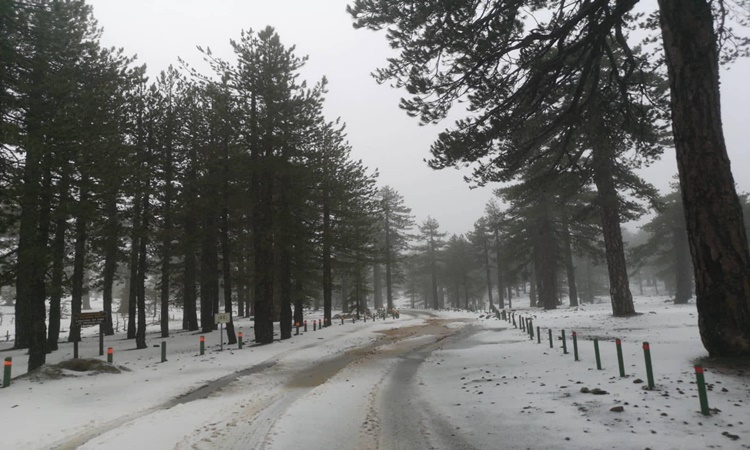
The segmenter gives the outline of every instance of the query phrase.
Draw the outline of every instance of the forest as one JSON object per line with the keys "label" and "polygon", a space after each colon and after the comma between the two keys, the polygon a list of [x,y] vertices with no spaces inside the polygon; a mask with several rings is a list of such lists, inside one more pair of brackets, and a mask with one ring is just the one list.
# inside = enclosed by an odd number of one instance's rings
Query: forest
{"label": "forest", "polygon": [[[405,198],[393,187],[378,185],[378,171],[352,158],[343,120],[323,117],[328,80],[302,81],[299,71],[307,62],[271,28],[245,31],[230,41],[235,60],[218,59],[209,48],[198,48],[211,70],[205,74],[181,60],[152,79],[127,50],[103,47],[91,7],[81,0],[0,0],[0,281],[3,302],[15,307],[15,349],[29,349],[29,371],[42,365],[61,339],[80,340],[75,315],[88,308],[90,295],[101,296],[107,316],[105,334],[114,334],[114,321],[126,316],[127,339],[146,349],[146,326],[158,320],[163,338],[169,335],[170,310],[181,309],[183,330],[214,330],[214,313],[225,312],[254,318],[254,340],[261,344],[274,341],[273,322],[280,322],[280,339],[289,339],[305,308],[323,309],[326,327],[337,309],[358,315],[394,309],[394,299],[405,296],[413,308],[512,308],[514,297],[528,290],[532,305],[548,309],[609,297],[616,318],[637,314],[630,286],[663,285],[678,304],[696,295],[701,313],[701,299],[715,294],[716,268],[700,256],[727,243],[716,223],[706,223],[695,191],[682,175],[670,194],[662,195],[638,176],[638,168],[660,157],[666,146],[685,146],[678,132],[673,76],[661,70],[648,50],[626,45],[623,22],[598,16],[607,9],[595,9],[582,16],[563,11],[548,31],[550,42],[516,39],[518,17],[502,18],[492,7],[476,18],[450,2],[438,2],[422,11],[381,9],[378,2],[358,0],[348,9],[357,26],[378,29],[394,22],[405,29],[388,33],[389,41],[403,56],[375,74],[379,81],[398,80],[414,97],[402,100],[402,108],[426,122],[438,121],[457,97],[468,98],[475,113],[439,135],[428,163],[436,169],[474,163],[473,183],[498,186],[483,215],[466,234],[447,236],[431,216],[417,223]],[[739,217],[731,248],[747,255],[746,229],[741,215],[748,210],[747,196],[735,194],[729,174]],[[472,48],[448,45],[447,29],[479,36]],[[747,346],[740,339],[735,347],[703,341],[712,354],[742,352]],[[581,20],[603,20],[606,36],[586,36]],[[638,233],[623,230],[622,224],[652,212],[652,218]],[[554,28],[567,22],[582,34],[576,38]],[[509,55],[516,70],[496,70],[498,61]],[[486,42],[504,43],[489,58]],[[237,342],[231,321],[225,329],[230,343]],[[747,309],[747,297],[740,301],[739,327]],[[718,314],[710,325],[732,328]],[[750,275],[741,263],[732,273]],[[453,65],[434,60],[445,53]],[[629,11],[607,12],[622,19]]]}

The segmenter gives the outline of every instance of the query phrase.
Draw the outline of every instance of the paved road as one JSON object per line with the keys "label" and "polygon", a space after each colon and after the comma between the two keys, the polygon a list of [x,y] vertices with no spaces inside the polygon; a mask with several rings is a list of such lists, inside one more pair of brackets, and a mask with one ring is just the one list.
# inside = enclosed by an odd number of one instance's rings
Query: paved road
{"label": "paved road", "polygon": [[473,449],[470,438],[459,434],[447,420],[436,413],[420,394],[419,366],[438,348],[462,345],[476,330],[470,325],[455,327],[425,311],[414,311],[409,314],[424,319],[424,324],[386,330],[376,341],[352,347],[336,356],[321,360],[307,358],[309,345],[249,368],[245,371],[217,380],[195,392],[133,417],[126,417],[88,432],[54,447],[59,448],[118,448],[119,437],[142,433],[155,423],[167,423],[179,414],[202,419],[189,436],[169,436],[168,426],[160,437],[169,444],[166,448],[208,450],[217,449],[259,449],[270,450],[296,448],[333,450],[338,449]]}

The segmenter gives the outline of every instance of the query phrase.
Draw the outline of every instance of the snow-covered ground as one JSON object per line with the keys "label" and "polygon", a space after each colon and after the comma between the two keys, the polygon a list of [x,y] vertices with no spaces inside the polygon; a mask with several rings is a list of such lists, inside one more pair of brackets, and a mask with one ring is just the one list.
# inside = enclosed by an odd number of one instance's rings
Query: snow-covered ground
{"label": "snow-covered ground", "polygon": [[[374,419],[372,387],[388,376],[398,346],[419,346],[431,340],[439,342],[418,370],[418,396],[438,414],[442,423],[477,448],[586,448],[651,449],[750,448],[750,368],[707,360],[697,331],[695,305],[672,305],[663,297],[636,297],[637,317],[614,319],[607,303],[547,311],[519,307],[515,314],[533,317],[542,332],[541,344],[511,324],[484,313],[438,311],[443,330],[471,330],[465,339],[440,341],[424,333],[410,338],[410,330],[433,320],[417,312],[403,311],[399,320],[339,324],[313,333],[311,320],[321,318],[316,313],[308,316],[308,332],[270,345],[219,349],[219,331],[206,334],[206,354],[199,356],[199,333],[174,332],[167,340],[167,362],[162,363],[157,325],[148,336],[149,349],[133,350],[134,344],[120,335],[106,339],[105,347],[114,347],[115,366],[125,369],[120,374],[65,371],[57,374],[22,376],[27,362],[23,352],[8,350],[12,343],[0,343],[0,357],[13,356],[13,383],[0,391],[0,449],[95,448],[184,449],[241,448],[236,439],[242,427],[254,427],[270,438],[263,442],[247,441],[244,448],[291,448],[304,442],[304,448],[362,448],[362,429],[371,436],[371,448],[378,448],[379,419]],[[693,366],[697,361],[705,365],[711,416],[701,416]],[[647,391],[642,342],[650,342],[656,389]],[[98,358],[98,342],[89,328],[79,350],[81,358]],[[560,335],[562,329],[577,332],[580,361],[574,361],[572,341],[567,340],[569,354],[562,354]],[[66,343],[47,357],[50,365],[72,357],[72,345]],[[621,338],[627,377],[619,377],[614,339]],[[603,370],[597,370],[591,338],[599,338]],[[241,318],[236,324],[248,342],[252,337],[251,323]],[[224,377],[227,383],[212,384],[214,391],[183,396]],[[403,341],[382,341],[382,337],[402,330]],[[295,392],[279,401],[278,392],[281,384]],[[0,336],[11,326],[6,308]],[[554,330],[554,348],[549,348],[547,329]],[[583,392],[597,388],[607,393],[600,395]],[[358,358],[378,351],[380,358]],[[326,418],[337,410],[336,424]]]}

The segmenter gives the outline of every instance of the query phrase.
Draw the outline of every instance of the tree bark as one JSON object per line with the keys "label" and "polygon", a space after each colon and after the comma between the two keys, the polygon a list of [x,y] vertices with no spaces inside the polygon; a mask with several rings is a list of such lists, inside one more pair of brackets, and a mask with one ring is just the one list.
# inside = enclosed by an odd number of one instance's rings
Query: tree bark
{"label": "tree bark", "polygon": [[630,290],[620,224],[619,201],[613,178],[612,161],[612,156],[607,143],[593,151],[594,165],[594,181],[597,188],[598,207],[600,212],[609,278],[610,292],[613,314],[617,318],[636,314]]}
{"label": "tree bark", "polygon": [[750,256],[740,203],[736,192],[722,129],[718,66],[717,37],[713,29],[714,20],[710,2],[703,0],[680,2],[672,0],[659,0],[662,33],[670,82],[673,132],[689,242],[694,266],[699,327],[703,344],[711,356],[737,356],[750,355]]}
{"label": "tree bark", "polygon": [[483,234],[482,238],[483,252],[487,289],[490,311],[494,306],[492,292],[492,287],[491,272],[489,256],[488,244],[488,240],[486,234]]}
{"label": "tree bark", "polygon": [[52,260],[50,290],[49,294],[50,298],[48,340],[48,352],[58,350],[61,321],[61,302],[64,291],[64,274],[67,225],[67,218],[69,179],[69,171],[66,165],[62,170],[58,196],[58,205],[55,211],[55,233],[52,245]]}
{"label": "tree bark", "polygon": [[385,244],[385,258],[386,280],[386,296],[387,310],[390,311],[394,308],[393,302],[392,289],[392,257],[393,253],[391,248],[390,227],[388,212],[386,210],[385,217]]}
{"label": "tree bark", "polygon": [[146,192],[143,196],[141,211],[141,218],[138,257],[136,284],[137,314],[137,325],[135,337],[136,345],[137,350],[147,348],[146,337],[146,294],[145,285],[147,270],[147,247],[148,249],[149,206],[148,181],[146,184]]}
{"label": "tree bark", "polygon": [[495,228],[495,242],[496,264],[497,275],[498,297],[498,308],[502,309],[505,307],[504,296],[505,284],[503,280],[502,269],[501,247],[500,232],[498,228]]}
{"label": "tree bark", "polygon": [[331,232],[329,195],[325,191],[323,202],[323,224],[322,247],[322,266],[323,298],[324,320],[324,326],[328,326],[331,322],[332,294],[332,275]]}
{"label": "tree bark", "polygon": [[70,332],[69,333],[68,342],[79,342],[81,338],[80,331],[80,327],[76,323],[76,316],[81,313],[84,278],[87,231],[87,221],[85,217],[86,204],[88,201],[88,177],[82,175],[79,197],[79,208],[75,223],[75,229],[76,239],[74,249],[74,265],[72,279]]}
{"label": "tree bark", "polygon": [[680,207],[673,212],[675,215],[673,222],[673,237],[675,277],[675,304],[686,304],[692,296],[693,286],[693,282],[691,272],[692,266],[690,258],[690,253],[684,217],[684,210]]}
{"label": "tree bark", "polygon": [[573,255],[571,243],[570,227],[566,215],[563,233],[566,272],[568,285],[568,289],[569,303],[571,307],[579,306],[575,274],[575,267],[573,261]]}
{"label": "tree bark", "polygon": [[116,193],[110,193],[106,201],[107,218],[105,224],[104,235],[104,253],[103,284],[102,288],[103,302],[103,309],[107,315],[107,319],[104,325],[104,334],[109,336],[114,334],[114,330],[112,318],[113,289],[115,276],[117,268],[118,254],[118,237],[119,233],[117,199]]}

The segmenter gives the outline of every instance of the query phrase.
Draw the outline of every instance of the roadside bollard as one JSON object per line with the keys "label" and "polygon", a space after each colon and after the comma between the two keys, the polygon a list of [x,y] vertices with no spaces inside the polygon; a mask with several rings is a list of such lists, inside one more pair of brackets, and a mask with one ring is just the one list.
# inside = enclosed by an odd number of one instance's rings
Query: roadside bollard
{"label": "roadside bollard", "polygon": [[317,319],[313,320],[313,331],[317,331],[317,320],[315,320]]}
{"label": "roadside bollard", "polygon": [[113,363],[113,354],[114,352],[112,347],[109,347],[107,350],[107,362],[109,363]]}
{"label": "roadside bollard", "polygon": [[648,342],[643,342],[643,348],[646,368],[647,372],[648,388],[649,390],[653,390],[655,386],[653,374],[652,364],[650,352],[650,346]]}
{"label": "roadside bollard", "polygon": [[166,354],[167,346],[166,341],[162,341],[161,344],[161,361],[162,363],[167,361]]}
{"label": "roadside bollard", "polygon": [[515,313],[513,313],[512,316],[512,322],[514,327],[517,328],[518,328],[516,321]]}
{"label": "roadside bollard", "polygon": [[548,329],[549,338],[549,342],[550,348],[553,348],[553,334],[552,329]]}
{"label": "roadside bollard", "polygon": [[308,324],[306,318],[303,323],[304,324],[304,328],[303,331],[306,332],[308,331]]}
{"label": "roadside bollard", "polygon": [[614,342],[616,343],[618,362],[619,367],[620,377],[625,377],[625,373],[623,356],[621,344],[621,340],[619,338]]}
{"label": "roadside bollard", "polygon": [[568,354],[566,340],[566,338],[564,330],[561,330],[562,344],[563,352],[564,354]]}
{"label": "roadside bollard", "polygon": [[529,328],[530,336],[530,340],[534,341],[534,331],[533,320],[531,319],[529,319],[528,330]]}
{"label": "roadside bollard", "polygon": [[536,328],[537,340],[539,345],[541,343],[541,339],[540,328],[538,325]]}
{"label": "roadside bollard", "polygon": [[577,341],[577,334],[574,330],[572,333],[572,337],[574,350],[574,359],[575,361],[579,361],[579,357]]}
{"label": "roadside bollard", "polygon": [[520,327],[522,331],[526,331],[526,318],[522,317],[524,316],[519,316],[519,319]]}
{"label": "roadside bollard", "polygon": [[694,366],[699,394],[699,398],[701,409],[701,413],[706,416],[710,415],[710,412],[707,398],[707,394],[704,376],[704,370],[702,366],[697,365]]}
{"label": "roadside bollard", "polygon": [[241,349],[242,349],[243,345],[243,332],[238,332],[238,348]]}
{"label": "roadside bollard", "polygon": [[341,325],[344,325],[344,318],[342,314],[341,319]]}
{"label": "roadside bollard", "polygon": [[3,388],[9,387],[11,383],[12,360],[12,357],[6,357],[4,360],[4,371],[3,384]]}
{"label": "roadside bollard", "polygon": [[200,342],[200,355],[204,355],[205,349],[205,336],[200,336],[199,340]]}
{"label": "roadside bollard", "polygon": [[300,325],[299,322],[295,322],[295,326],[296,330],[295,335],[299,335],[299,329]]}
{"label": "roadside bollard", "polygon": [[596,364],[597,366],[597,370],[602,370],[600,355],[599,347],[599,343],[597,338],[594,338],[594,345]]}

